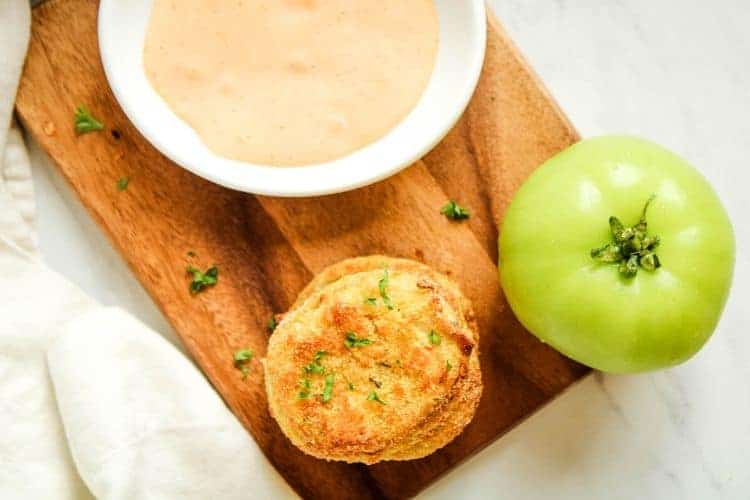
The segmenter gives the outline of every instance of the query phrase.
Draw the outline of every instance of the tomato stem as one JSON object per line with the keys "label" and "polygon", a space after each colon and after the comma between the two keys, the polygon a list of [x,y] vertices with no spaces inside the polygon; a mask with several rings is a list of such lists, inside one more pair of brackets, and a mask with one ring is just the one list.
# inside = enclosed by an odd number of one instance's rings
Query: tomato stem
{"label": "tomato stem", "polygon": [[661,263],[654,251],[659,245],[661,241],[658,236],[649,236],[647,232],[648,226],[646,218],[647,212],[651,202],[656,198],[653,194],[644,206],[641,217],[637,224],[631,227],[627,227],[615,216],[610,217],[609,224],[613,241],[602,246],[591,250],[590,254],[593,259],[599,262],[611,264],[618,264],[618,273],[627,278],[632,278],[637,275],[639,269],[642,268],[648,271],[653,271],[661,267]]}

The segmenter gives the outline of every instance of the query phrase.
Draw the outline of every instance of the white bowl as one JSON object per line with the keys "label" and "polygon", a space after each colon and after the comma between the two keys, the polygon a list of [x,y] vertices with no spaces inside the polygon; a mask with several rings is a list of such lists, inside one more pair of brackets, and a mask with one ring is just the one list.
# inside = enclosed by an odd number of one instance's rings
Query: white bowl
{"label": "white bowl", "polygon": [[394,174],[422,157],[445,136],[461,116],[475,89],[483,64],[486,40],[486,17],[484,0],[435,0],[440,24],[440,39],[436,64],[430,81],[421,99],[409,115],[383,138],[345,157],[325,163],[299,167],[277,167],[247,163],[220,157],[208,149],[190,126],[176,116],[148,82],[142,60],[144,41],[153,0],[100,0],[98,31],[101,56],[105,72],[115,96],[128,117],[143,135],[159,150],[173,161],[197,175],[228,188],[264,195],[292,197],[322,195],[350,190],[378,181]]}

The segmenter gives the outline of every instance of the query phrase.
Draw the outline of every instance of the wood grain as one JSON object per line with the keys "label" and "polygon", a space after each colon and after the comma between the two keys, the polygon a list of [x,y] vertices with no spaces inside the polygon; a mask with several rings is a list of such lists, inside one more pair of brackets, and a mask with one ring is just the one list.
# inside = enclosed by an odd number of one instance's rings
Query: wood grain
{"label": "wood grain", "polygon": [[[354,192],[320,198],[291,200],[252,196],[221,188],[178,168],[147,143],[125,117],[109,90],[100,64],[96,34],[97,1],[85,0],[50,0],[34,11],[32,42],[17,100],[17,112],[27,129],[43,147],[175,329],[199,366],[282,475],[305,498],[402,498],[412,496],[455,465],[493,441],[585,374],[587,370],[541,344],[521,327],[506,304],[497,280],[497,224],[516,189],[535,167],[576,140],[577,134],[534,76],[496,21],[490,20],[487,58],[480,85],[466,114],[447,138],[423,160],[391,179]],[[415,258],[453,276],[474,303],[481,329],[481,356],[485,391],[476,418],[457,440],[431,456],[418,461],[385,463],[370,467],[325,462],[304,455],[289,443],[268,413],[260,366],[254,360],[247,382],[231,364],[233,351],[247,346],[262,357],[267,341],[266,323],[272,313],[284,311],[307,281],[324,267],[343,258],[373,253]],[[188,294],[185,267],[189,262],[204,267],[217,263],[221,270],[219,285],[195,297]],[[73,108],[83,103],[106,122],[107,132],[76,137],[72,125]],[[474,216],[466,223],[452,223],[439,214],[439,208],[451,197],[472,208]],[[127,191],[117,192],[116,179],[131,178]]]}

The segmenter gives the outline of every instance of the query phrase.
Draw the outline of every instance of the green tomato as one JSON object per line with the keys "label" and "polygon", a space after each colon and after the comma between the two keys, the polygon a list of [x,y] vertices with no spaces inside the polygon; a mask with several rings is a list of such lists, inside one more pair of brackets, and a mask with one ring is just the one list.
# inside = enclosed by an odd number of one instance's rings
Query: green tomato
{"label": "green tomato", "polygon": [[[681,158],[655,144],[633,137],[602,137],[581,142],[560,153],[538,169],[520,189],[506,212],[499,243],[501,282],[512,310],[529,331],[567,356],[599,370],[619,373],[644,371],[670,366],[687,360],[703,346],[716,327],[728,295],[734,268],[734,238],[731,224],[721,202],[706,180]],[[648,230],[639,232],[637,226],[650,199],[645,217]],[[625,227],[614,225],[615,233],[609,222],[614,215]]]}

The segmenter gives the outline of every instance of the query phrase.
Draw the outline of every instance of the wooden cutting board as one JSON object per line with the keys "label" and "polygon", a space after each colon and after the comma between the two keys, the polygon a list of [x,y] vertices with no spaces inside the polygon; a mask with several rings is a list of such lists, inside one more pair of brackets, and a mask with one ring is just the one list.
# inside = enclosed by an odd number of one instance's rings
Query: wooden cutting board
{"label": "wooden cutting board", "polygon": [[[34,10],[30,50],[18,96],[17,111],[27,129],[44,148],[174,328],[199,366],[284,478],[305,498],[401,498],[415,495],[435,479],[500,436],[589,371],[539,342],[521,327],[506,304],[497,280],[497,225],[515,190],[535,167],[579,138],[495,20],[490,20],[487,59],[479,87],[466,114],[447,138],[428,157],[391,179],[354,192],[314,199],[277,199],[234,192],[212,184],[181,169],[157,152],[128,121],[109,90],[100,62],[96,33],[97,1],[88,0],[50,0]],[[269,333],[265,325],[274,312],[284,312],[307,281],[326,266],[344,258],[376,253],[415,258],[453,276],[475,305],[481,332],[481,358],[485,391],[475,419],[457,440],[429,457],[417,461],[384,463],[369,467],[321,461],[305,455],[291,445],[268,413],[260,364],[254,360],[247,381],[232,365],[232,354],[247,346],[262,358]],[[219,285],[201,294],[190,296],[185,268],[189,262],[203,268],[217,263],[221,271]],[[73,109],[84,104],[107,125],[106,131],[77,137],[73,130]],[[438,212],[447,199],[455,199],[472,209],[473,217],[467,223],[450,222]],[[115,181],[129,176],[130,187],[119,193]]]}

